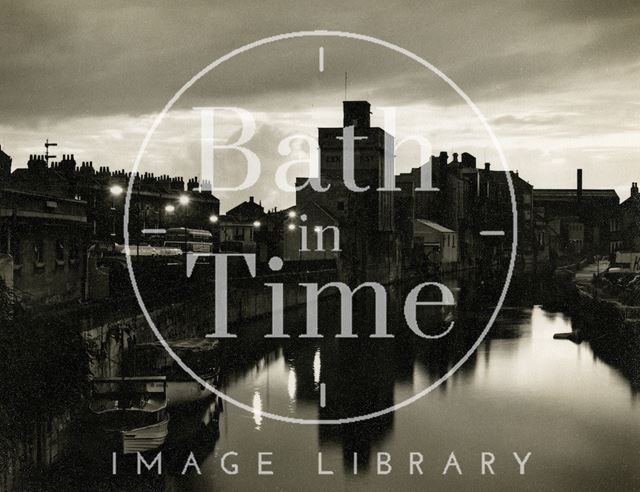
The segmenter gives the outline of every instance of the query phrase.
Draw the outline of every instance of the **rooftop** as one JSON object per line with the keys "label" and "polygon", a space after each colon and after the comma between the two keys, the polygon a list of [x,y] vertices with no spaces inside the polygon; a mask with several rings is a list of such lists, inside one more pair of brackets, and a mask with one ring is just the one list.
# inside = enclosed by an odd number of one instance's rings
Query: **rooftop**
{"label": "rooftop", "polygon": [[431,228],[437,231],[437,232],[446,233],[452,233],[456,232],[454,231],[434,222],[424,219],[416,219],[415,218],[416,222]]}
{"label": "rooftop", "polygon": [[[541,199],[540,198],[553,200],[554,199],[559,199],[574,198],[578,196],[578,191],[575,189],[540,189],[534,188],[533,193],[535,198]],[[582,191],[582,198],[610,198],[619,199],[618,195],[616,191],[612,189],[586,189]]]}

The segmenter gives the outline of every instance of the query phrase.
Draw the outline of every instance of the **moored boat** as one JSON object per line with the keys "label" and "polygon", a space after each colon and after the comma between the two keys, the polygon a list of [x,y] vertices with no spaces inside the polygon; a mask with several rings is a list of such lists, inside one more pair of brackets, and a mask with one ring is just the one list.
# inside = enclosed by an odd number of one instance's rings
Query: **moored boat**
{"label": "moored boat", "polygon": [[93,390],[89,408],[96,420],[99,427],[106,435],[115,451],[130,454],[152,450],[161,447],[167,438],[169,418],[167,406],[166,378],[162,376],[147,377],[100,378],[93,381]]}
{"label": "moored boat", "polygon": [[[135,348],[135,368],[136,374],[159,374],[165,376],[167,381],[167,398],[169,407],[190,404],[212,396],[211,391],[194,379],[182,369],[165,349],[160,342],[137,344]],[[172,350],[179,356],[182,361],[210,386],[215,387],[219,385],[219,342],[215,340],[188,338],[167,341]]]}

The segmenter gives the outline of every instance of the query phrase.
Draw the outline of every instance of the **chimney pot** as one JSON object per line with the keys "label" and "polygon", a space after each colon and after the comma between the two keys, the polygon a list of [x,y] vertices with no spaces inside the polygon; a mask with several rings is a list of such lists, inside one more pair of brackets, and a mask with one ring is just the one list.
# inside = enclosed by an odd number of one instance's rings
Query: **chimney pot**
{"label": "chimney pot", "polygon": [[578,168],[577,173],[577,196],[580,198],[582,196],[583,188],[583,170]]}

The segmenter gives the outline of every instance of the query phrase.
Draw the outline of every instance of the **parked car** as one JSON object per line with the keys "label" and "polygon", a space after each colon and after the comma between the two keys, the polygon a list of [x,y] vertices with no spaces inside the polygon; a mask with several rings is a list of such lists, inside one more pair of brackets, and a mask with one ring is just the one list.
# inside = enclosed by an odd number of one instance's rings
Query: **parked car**
{"label": "parked car", "polygon": [[632,275],[634,273],[630,269],[617,267],[609,267],[604,273],[604,277],[611,282],[615,284],[621,280]]}

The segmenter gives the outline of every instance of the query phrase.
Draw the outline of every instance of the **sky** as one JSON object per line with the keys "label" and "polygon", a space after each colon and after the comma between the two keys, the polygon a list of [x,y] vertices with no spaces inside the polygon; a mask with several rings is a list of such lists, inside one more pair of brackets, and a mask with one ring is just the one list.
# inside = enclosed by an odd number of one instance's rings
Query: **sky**
{"label": "sky", "polygon": [[[269,36],[302,30],[334,30],[368,35],[400,46],[427,60],[454,81],[480,109],[498,138],[511,168],[538,188],[574,187],[576,168],[584,169],[586,188],[614,188],[623,200],[640,176],[640,1],[553,0],[474,1],[269,1],[79,1],[61,0],[54,2],[0,0],[0,146],[13,158],[14,166],[25,166],[30,153],[43,153],[46,137],[58,143],[57,154],[73,153],[77,161],[93,161],[94,165],[130,170],[145,135],[155,117],[179,89],[204,67],[232,50]],[[340,126],[347,71],[347,99],[370,101],[375,125],[384,126],[383,107],[396,108],[396,139],[417,135],[429,142],[431,152],[469,152],[499,168],[498,154],[479,121],[463,99],[436,75],[396,52],[361,41],[334,37],[294,39],[263,46],[235,57],[199,79],[174,106],[152,138],[139,170],[188,176],[200,174],[200,114],[194,107],[239,107],[251,112],[257,127],[247,145],[261,159],[261,180],[249,190],[219,193],[223,212],[253,194],[266,208],[291,206],[294,196],[275,187],[275,169],[291,160],[308,158],[308,143],[298,138],[288,146],[282,141],[293,134],[314,137],[319,126]],[[221,150],[216,155],[220,177],[229,187],[242,181],[245,164],[239,151]],[[230,143],[241,135],[240,120],[229,110],[216,121],[216,144]],[[396,172],[405,171],[420,164],[418,145],[407,143],[397,149]],[[289,177],[308,175],[307,165],[301,162],[290,169]],[[319,47],[324,49],[324,71],[319,71]]]}

